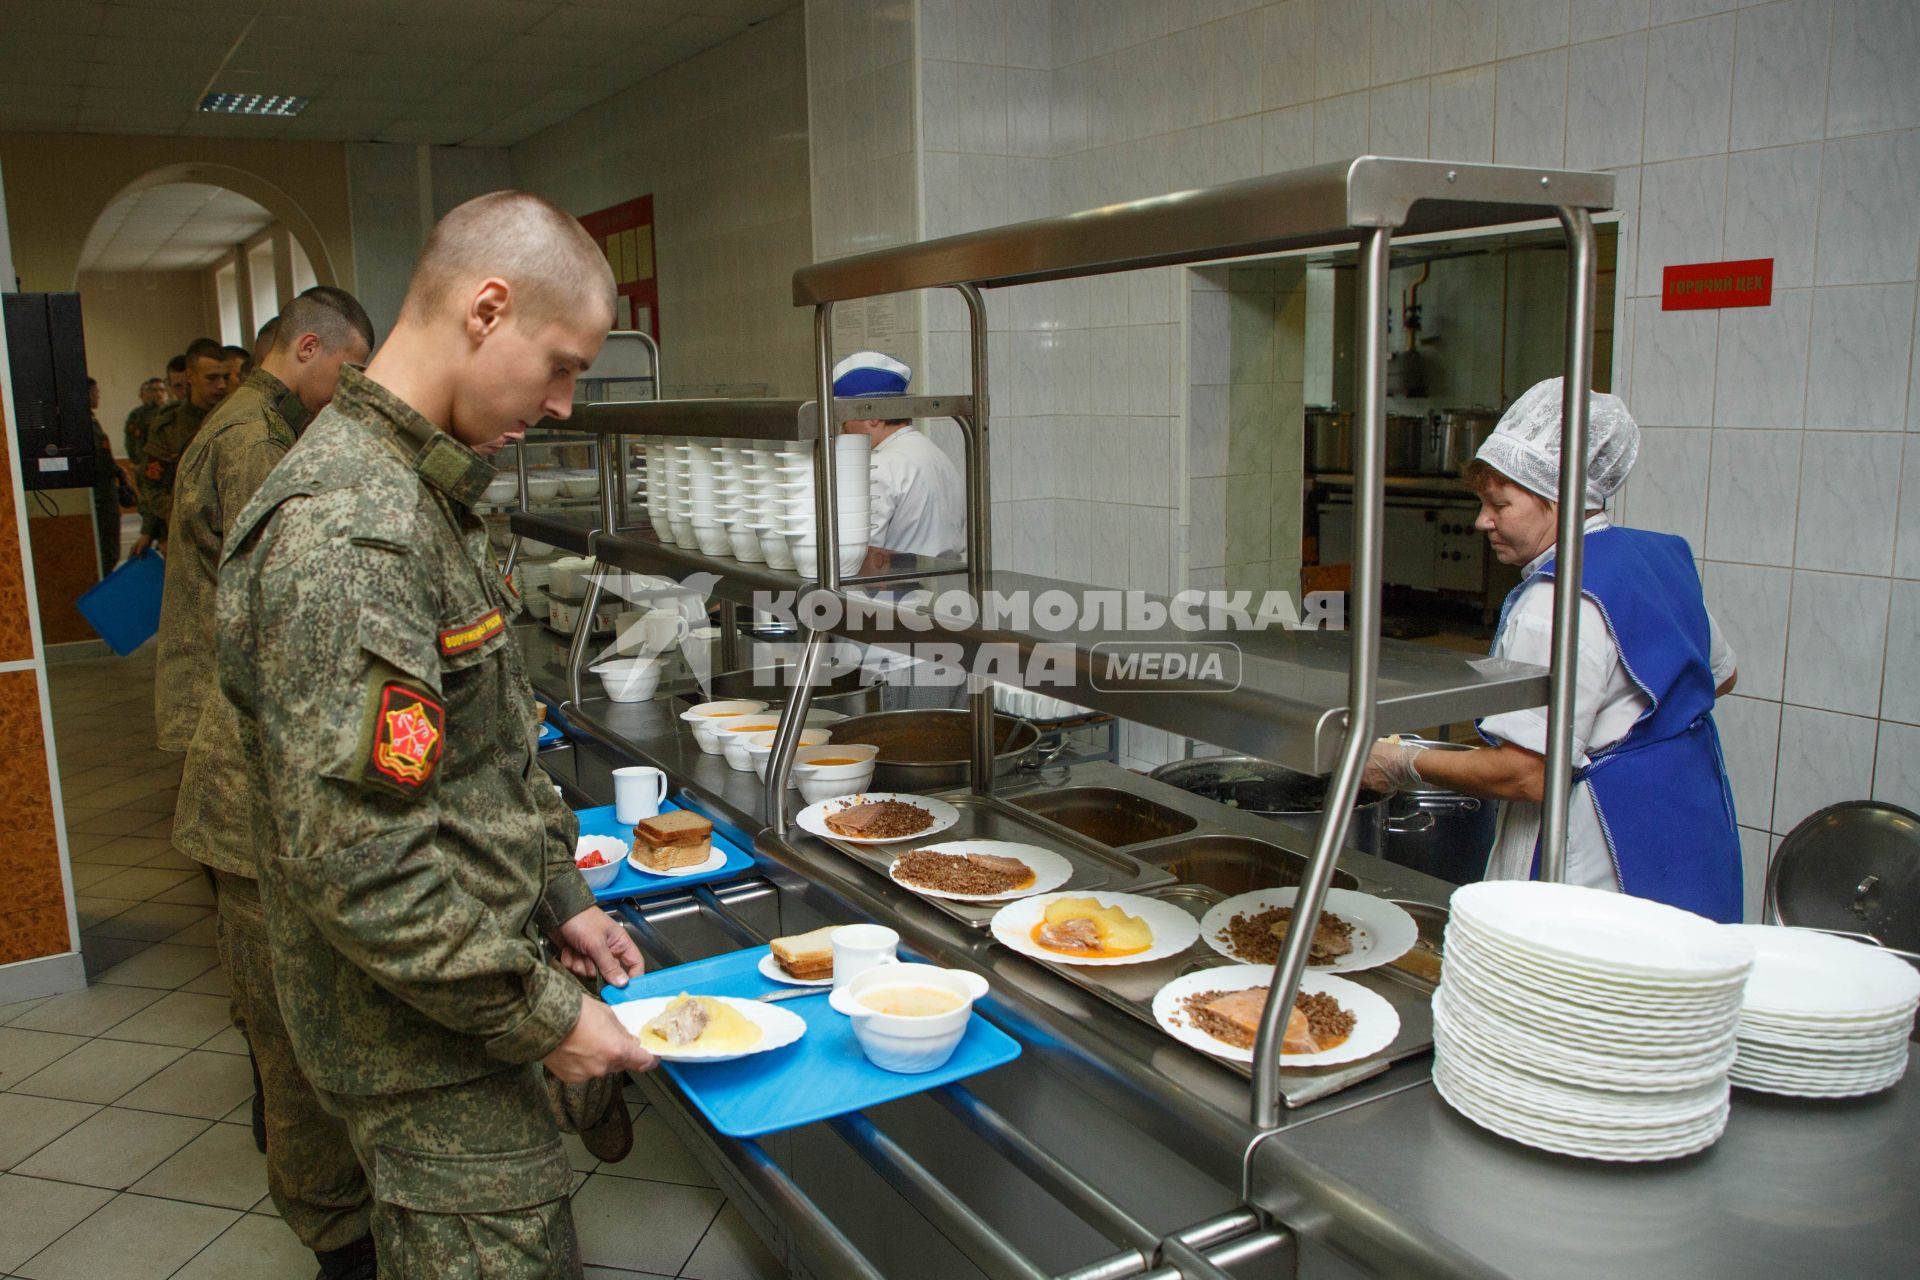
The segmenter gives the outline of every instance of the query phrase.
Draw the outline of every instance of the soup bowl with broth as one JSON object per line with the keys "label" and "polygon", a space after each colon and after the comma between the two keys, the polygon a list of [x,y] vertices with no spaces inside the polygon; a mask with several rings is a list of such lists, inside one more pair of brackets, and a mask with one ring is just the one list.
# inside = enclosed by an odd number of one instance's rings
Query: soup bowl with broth
{"label": "soup bowl with broth", "polygon": [[977,974],[930,965],[907,963],[883,966],[858,975],[830,996],[831,1007],[851,1018],[855,1036],[868,1060],[881,1069],[904,1074],[922,1073],[940,1068],[952,1055],[966,1031],[974,1002],[986,994],[989,984]]}

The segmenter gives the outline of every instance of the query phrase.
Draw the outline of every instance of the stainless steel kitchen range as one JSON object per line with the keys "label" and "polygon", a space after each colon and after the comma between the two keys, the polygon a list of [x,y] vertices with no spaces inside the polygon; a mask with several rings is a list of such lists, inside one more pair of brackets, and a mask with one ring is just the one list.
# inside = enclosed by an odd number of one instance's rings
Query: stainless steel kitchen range
{"label": "stainless steel kitchen range", "polygon": [[[1579,591],[1561,593],[1547,666],[1382,637],[1383,549],[1395,524],[1392,471],[1442,477],[1481,456],[1495,419],[1467,408],[1401,421],[1388,408],[1419,372],[1388,347],[1389,247],[1397,240],[1549,221],[1565,246],[1564,338],[1554,372],[1593,385],[1595,217],[1617,201],[1610,173],[1369,157],[816,263],[793,275],[794,305],[814,308],[817,393],[809,400],[659,399],[661,349],[635,342],[625,391],[592,390],[565,424],[533,433],[497,483],[508,566],[531,610],[514,630],[546,712],[541,761],[582,816],[581,868],[648,958],[648,975],[605,997],[666,1065],[645,1080],[660,1113],[793,1273],[826,1277],[1619,1276],[1879,1276],[1907,1272],[1919,1199],[1920,1089],[1903,1078],[1919,985],[1895,903],[1911,900],[1911,832],[1873,835],[1885,806],[1827,834],[1822,857],[1777,860],[1772,918],[1813,929],[1717,923],[1665,900],[1587,888],[1569,856],[1576,782],[1592,772],[1573,731]],[[1085,603],[1091,587],[993,568],[990,291],[1140,269],[1320,249],[1352,252],[1353,405],[1308,417],[1308,469],[1341,497],[1339,562],[1351,564],[1342,629],[1175,622],[1177,599]],[[1496,835],[1493,804],[1414,774],[1389,795],[1367,789],[1382,748],[1464,753],[1455,725],[1547,707],[1537,879],[1482,879]],[[950,419],[964,436],[965,545],[944,556],[869,547],[866,441],[840,424]],[[922,289],[956,294],[967,318],[968,385],[836,393],[835,308]],[[1569,396],[1551,411],[1561,580],[1582,585],[1582,521],[1608,464],[1603,399]],[[1120,766],[1100,740],[1119,721],[1217,747],[1146,775]],[[936,708],[894,659],[961,674]],[[1460,590],[1483,591],[1485,543],[1462,516],[1474,558]],[[1820,914],[1844,874],[1852,914]],[[1079,611],[1005,604],[1081,600]]]}

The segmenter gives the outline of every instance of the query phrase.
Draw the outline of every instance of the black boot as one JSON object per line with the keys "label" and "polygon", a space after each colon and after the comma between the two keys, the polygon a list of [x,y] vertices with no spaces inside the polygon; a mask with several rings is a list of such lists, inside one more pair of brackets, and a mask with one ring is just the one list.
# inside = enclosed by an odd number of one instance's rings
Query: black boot
{"label": "black boot", "polygon": [[374,1280],[377,1276],[376,1252],[373,1237],[369,1234],[339,1248],[314,1254],[321,1265],[316,1280]]}
{"label": "black boot", "polygon": [[252,1073],[254,1091],[251,1102],[251,1124],[253,1140],[259,1152],[264,1155],[267,1149],[264,1094],[258,1064],[249,1048],[249,1062]]}

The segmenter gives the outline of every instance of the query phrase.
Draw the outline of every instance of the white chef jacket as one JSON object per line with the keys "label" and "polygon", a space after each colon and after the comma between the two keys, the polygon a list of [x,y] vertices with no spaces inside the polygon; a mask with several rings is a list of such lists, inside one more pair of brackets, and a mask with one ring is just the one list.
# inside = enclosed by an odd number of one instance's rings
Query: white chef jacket
{"label": "white chef jacket", "polygon": [[[1589,752],[1612,746],[1622,740],[1653,704],[1631,680],[1601,611],[1590,598],[1581,600],[1573,733],[1573,767],[1577,770],[1589,762]],[[1510,609],[1492,650],[1495,657],[1544,666],[1551,664],[1554,594],[1554,582],[1543,578],[1526,584]],[[1618,891],[1618,879],[1587,784],[1579,781],[1572,787],[1567,840],[1567,882]],[[1503,800],[1498,830],[1486,874],[1488,880],[1529,878],[1541,824],[1541,805]],[[1480,727],[1486,736],[1545,755],[1548,708],[1543,706],[1484,718]],[[1736,657],[1710,614],[1710,665],[1716,688],[1735,672]],[[1587,518],[1583,531],[1591,533],[1611,525],[1602,512]],[[1533,574],[1558,548],[1551,548],[1527,564],[1523,577]]]}
{"label": "white chef jacket", "polygon": [[870,546],[931,556],[960,552],[965,547],[963,483],[958,471],[946,454],[914,425],[900,428],[871,450]]}

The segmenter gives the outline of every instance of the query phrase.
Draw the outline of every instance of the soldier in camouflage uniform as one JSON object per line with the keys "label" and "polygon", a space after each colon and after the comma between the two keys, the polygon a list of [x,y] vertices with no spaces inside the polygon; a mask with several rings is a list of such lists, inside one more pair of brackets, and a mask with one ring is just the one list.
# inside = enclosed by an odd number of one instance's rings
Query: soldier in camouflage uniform
{"label": "soldier in camouflage uniform", "polygon": [[143,461],[145,440],[153,420],[163,405],[166,397],[166,384],[162,378],[151,378],[142,383],[139,391],[141,403],[129,412],[123,425],[123,438],[128,460],[137,469]]}
{"label": "soldier in camouflage uniform", "polygon": [[[488,454],[544,415],[567,416],[575,377],[598,351],[612,315],[612,276],[580,225],[541,199],[501,191],[451,211],[428,239],[394,332],[363,374],[344,369],[336,397],[267,480],[227,535],[217,605],[220,682],[236,713],[236,744],[248,759],[266,914],[281,1009],[300,1061],[325,1105],[343,1118],[372,1183],[381,1272],[388,1277],[578,1277],[579,1265],[568,1197],[572,1174],[542,1087],[541,1064],[567,1082],[652,1066],[652,1059],[604,1004],[584,994],[574,978],[625,983],[641,962],[625,933],[598,908],[571,858],[578,827],[537,762],[532,692],[506,622],[518,609],[472,507],[493,474]],[[540,938],[555,944],[567,973],[542,961]]]}
{"label": "soldier in camouflage uniform", "polygon": [[171,511],[175,473],[180,459],[210,410],[226,397],[229,388],[223,348],[211,339],[201,338],[190,345],[187,355],[188,398],[163,409],[155,418],[143,447],[143,459],[135,475],[143,510],[142,531],[130,554],[137,555],[156,543],[164,548],[168,538],[167,524]]}
{"label": "soldier in camouflage uniform", "polygon": [[163,750],[187,750],[173,830],[174,846],[210,870],[215,886],[219,953],[232,995],[232,1020],[247,1038],[256,1063],[257,1117],[266,1138],[269,1192],[282,1220],[318,1258],[325,1280],[374,1276],[370,1190],[343,1123],[321,1106],[296,1057],[278,1007],[257,879],[258,843],[245,802],[249,760],[239,749],[233,711],[216,687],[213,619],[219,557],[227,528],[316,414],[331,400],[343,361],[365,362],[374,340],[371,323],[355,299],[339,290],[317,286],[286,307],[288,341],[266,354],[260,367],[206,417],[176,470],[155,679],[157,737]]}

